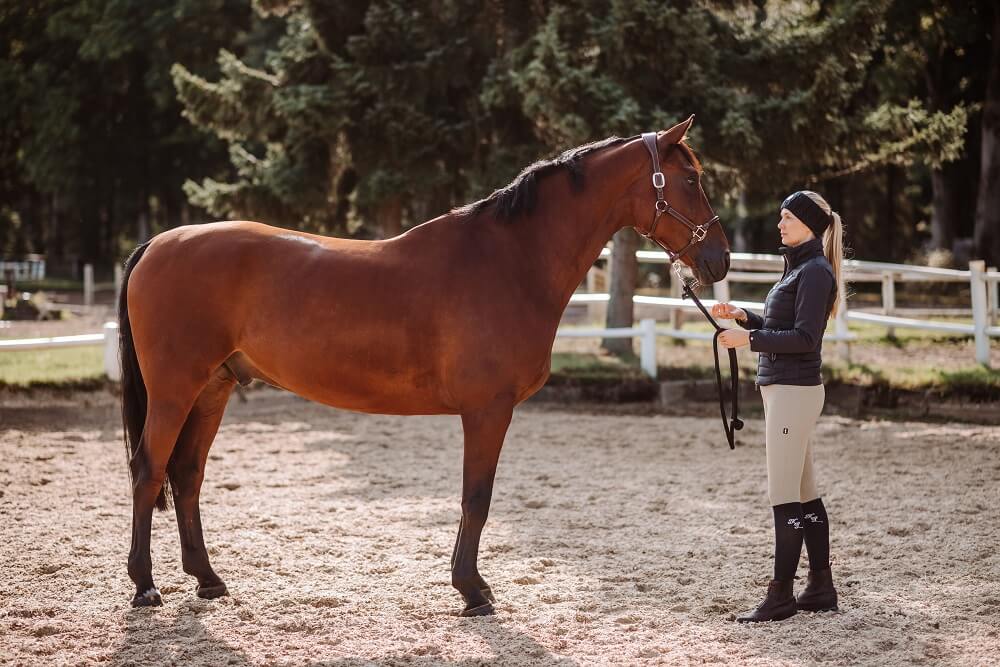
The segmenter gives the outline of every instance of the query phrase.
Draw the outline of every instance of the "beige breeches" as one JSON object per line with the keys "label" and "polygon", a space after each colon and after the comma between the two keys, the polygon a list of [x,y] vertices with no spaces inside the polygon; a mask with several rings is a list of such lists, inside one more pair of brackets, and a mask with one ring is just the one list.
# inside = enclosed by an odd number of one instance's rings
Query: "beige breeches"
{"label": "beige breeches", "polygon": [[808,386],[780,384],[760,385],[764,407],[766,432],[766,451],[769,499],[772,506],[792,502],[805,502],[819,498],[813,467],[811,442],[816,423],[821,413],[825,399],[825,388],[823,384]]}

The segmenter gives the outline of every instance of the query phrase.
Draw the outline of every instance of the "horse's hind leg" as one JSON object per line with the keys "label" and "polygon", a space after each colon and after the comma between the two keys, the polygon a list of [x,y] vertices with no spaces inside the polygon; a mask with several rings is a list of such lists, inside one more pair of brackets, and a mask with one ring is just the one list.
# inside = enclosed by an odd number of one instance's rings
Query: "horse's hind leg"
{"label": "horse's hind leg", "polygon": [[150,392],[145,424],[139,446],[142,450],[140,456],[133,457],[133,514],[131,546],[128,561],[128,572],[136,587],[136,593],[132,601],[132,606],[158,606],[162,603],[160,595],[153,582],[150,552],[150,537],[153,510],[166,478],[167,466],[197,390],[193,387],[191,400],[180,399],[185,394],[175,388],[173,395],[161,398]]}
{"label": "horse's hind leg", "polygon": [[226,586],[211,567],[204,541],[200,516],[199,499],[208,454],[217,432],[235,382],[229,373],[220,369],[197,398],[185,423],[168,466],[168,474],[172,489],[182,552],[183,570],[198,580],[197,595],[209,599],[228,594]]}
{"label": "horse's hind leg", "polygon": [[494,610],[491,603],[492,594],[489,587],[479,574],[477,565],[480,537],[487,519],[497,465],[506,432],[512,418],[513,400],[498,399],[485,409],[471,413],[463,413],[464,441],[463,485],[462,500],[462,519],[453,558],[452,573],[452,584],[465,598],[466,606],[461,615],[466,616],[492,614]]}

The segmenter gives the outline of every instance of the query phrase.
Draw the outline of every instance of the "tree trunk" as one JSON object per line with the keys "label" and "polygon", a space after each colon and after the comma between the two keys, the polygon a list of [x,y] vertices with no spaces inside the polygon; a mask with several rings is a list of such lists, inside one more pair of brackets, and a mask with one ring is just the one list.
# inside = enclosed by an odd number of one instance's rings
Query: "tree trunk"
{"label": "tree trunk", "polygon": [[137,226],[136,230],[137,236],[137,243],[140,244],[146,242],[150,237],[150,228],[149,223],[148,208],[144,208],[137,217]]}
{"label": "tree trunk", "polygon": [[981,163],[974,232],[974,250],[976,257],[986,260],[987,265],[1000,264],[1000,8],[993,8],[991,59],[982,116]]}
{"label": "tree trunk", "polygon": [[957,218],[957,203],[952,182],[943,167],[931,170],[932,196],[932,209],[930,249],[944,249],[951,252],[954,240]]}
{"label": "tree trunk", "polygon": [[737,218],[733,226],[733,236],[731,246],[732,252],[747,252],[748,245],[746,235],[746,231],[748,223],[747,214],[747,201],[746,190],[741,188],[739,192],[736,210]]}
{"label": "tree trunk", "polygon": [[[606,328],[627,328],[632,326],[634,320],[632,299],[637,286],[638,264],[635,254],[639,246],[639,236],[630,226],[617,231],[613,238],[613,247],[610,260],[611,268],[611,277],[609,289],[610,298],[607,309]],[[634,355],[631,338],[606,338],[601,340],[601,347],[610,353],[620,357]]]}
{"label": "tree trunk", "polygon": [[398,235],[402,232],[402,203],[399,197],[386,200],[379,206],[375,213],[376,233],[380,239],[386,239],[394,237]]}

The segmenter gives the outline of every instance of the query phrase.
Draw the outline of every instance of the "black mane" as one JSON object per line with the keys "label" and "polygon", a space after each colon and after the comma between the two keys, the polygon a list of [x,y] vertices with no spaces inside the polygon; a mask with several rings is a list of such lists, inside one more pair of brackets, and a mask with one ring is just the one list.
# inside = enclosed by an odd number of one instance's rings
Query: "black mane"
{"label": "black mane", "polygon": [[489,206],[494,206],[494,216],[503,219],[512,219],[520,215],[529,213],[536,207],[538,179],[558,167],[564,167],[568,169],[573,189],[578,191],[583,188],[584,172],[580,158],[592,152],[629,140],[613,136],[606,139],[589,143],[565,151],[556,157],[546,160],[539,160],[522,170],[510,184],[495,191],[484,199],[453,209],[452,213],[474,217]]}

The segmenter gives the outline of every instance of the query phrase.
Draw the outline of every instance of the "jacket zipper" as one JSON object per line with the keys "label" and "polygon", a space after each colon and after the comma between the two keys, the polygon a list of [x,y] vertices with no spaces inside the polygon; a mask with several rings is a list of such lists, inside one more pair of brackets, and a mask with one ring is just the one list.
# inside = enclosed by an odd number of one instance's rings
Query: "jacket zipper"
{"label": "jacket zipper", "polygon": [[[787,255],[783,255],[784,264],[784,268],[782,276],[779,282],[784,279],[788,272],[789,266],[789,261]],[[772,352],[768,353],[769,359],[773,362],[775,358],[776,353]],[[759,386],[760,388],[759,381],[755,381],[755,391],[760,392]],[[766,318],[766,307],[765,309],[764,317]]]}

